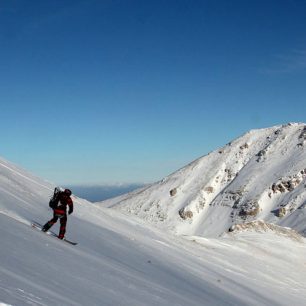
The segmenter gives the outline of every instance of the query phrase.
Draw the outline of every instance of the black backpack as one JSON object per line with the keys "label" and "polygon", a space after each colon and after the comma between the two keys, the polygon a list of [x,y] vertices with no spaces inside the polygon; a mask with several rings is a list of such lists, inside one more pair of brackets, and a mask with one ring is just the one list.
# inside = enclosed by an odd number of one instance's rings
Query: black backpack
{"label": "black backpack", "polygon": [[49,207],[53,209],[57,208],[58,205],[61,192],[61,191],[57,186],[54,190],[53,196],[51,198],[49,202]]}

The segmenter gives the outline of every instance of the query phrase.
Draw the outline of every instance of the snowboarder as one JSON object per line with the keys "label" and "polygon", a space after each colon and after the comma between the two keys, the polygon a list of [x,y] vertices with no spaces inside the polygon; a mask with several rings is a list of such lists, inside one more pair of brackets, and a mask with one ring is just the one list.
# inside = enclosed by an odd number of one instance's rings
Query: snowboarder
{"label": "snowboarder", "polygon": [[59,239],[63,239],[66,231],[67,217],[67,204],[69,208],[68,212],[69,216],[73,211],[73,202],[70,196],[72,195],[71,190],[67,189],[64,190],[59,193],[58,204],[53,208],[53,218],[49,221],[43,226],[42,231],[46,232],[47,231],[60,219],[60,228],[58,237]]}

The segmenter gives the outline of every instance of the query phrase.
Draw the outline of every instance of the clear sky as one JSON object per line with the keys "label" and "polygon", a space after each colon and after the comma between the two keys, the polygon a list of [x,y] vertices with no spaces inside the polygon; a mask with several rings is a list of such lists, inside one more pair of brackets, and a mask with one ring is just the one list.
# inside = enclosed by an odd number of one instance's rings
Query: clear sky
{"label": "clear sky", "polygon": [[302,0],[162,0],[147,1],[122,0],[0,0],[0,155],[42,177],[58,184],[88,184],[152,182],[160,179],[199,157],[221,146],[251,129],[271,126],[291,122],[306,122],[306,1]]}

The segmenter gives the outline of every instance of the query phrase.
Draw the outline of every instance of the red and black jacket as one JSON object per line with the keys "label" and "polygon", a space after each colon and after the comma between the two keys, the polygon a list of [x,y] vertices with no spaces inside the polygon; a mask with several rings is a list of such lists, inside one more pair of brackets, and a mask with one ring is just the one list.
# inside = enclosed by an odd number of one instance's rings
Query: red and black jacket
{"label": "red and black jacket", "polygon": [[68,213],[69,214],[71,214],[73,211],[73,202],[71,198],[67,194],[63,193],[61,193],[59,197],[59,201],[58,206],[54,209],[54,213],[57,214],[62,214],[60,215],[66,214],[67,208],[67,204],[69,208]]}

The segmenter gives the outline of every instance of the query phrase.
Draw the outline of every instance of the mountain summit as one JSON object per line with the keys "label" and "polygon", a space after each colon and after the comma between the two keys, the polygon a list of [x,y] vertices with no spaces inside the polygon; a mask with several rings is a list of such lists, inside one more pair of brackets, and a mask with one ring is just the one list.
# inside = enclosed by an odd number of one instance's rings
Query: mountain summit
{"label": "mountain summit", "polygon": [[136,215],[161,227],[170,229],[179,234],[215,237],[227,231],[235,225],[259,219],[271,223],[292,228],[302,234],[306,235],[306,216],[304,212],[306,205],[306,124],[300,123],[290,123],[285,125],[262,129],[252,130],[221,148],[214,151],[205,156],[198,159],[153,185],[106,202],[108,206]]}

